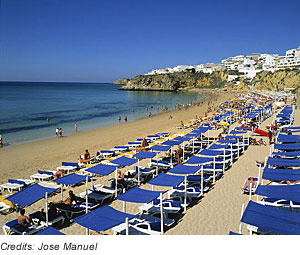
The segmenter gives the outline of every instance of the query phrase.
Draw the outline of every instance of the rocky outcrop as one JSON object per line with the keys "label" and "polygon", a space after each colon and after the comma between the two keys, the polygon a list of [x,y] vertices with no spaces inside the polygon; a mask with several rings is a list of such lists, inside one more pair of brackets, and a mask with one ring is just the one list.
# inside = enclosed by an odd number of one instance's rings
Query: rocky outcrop
{"label": "rocky outcrop", "polygon": [[274,72],[263,71],[259,73],[251,80],[244,78],[242,74],[234,81],[228,82],[228,75],[231,71],[217,72],[213,72],[212,74],[200,72],[183,72],[154,75],[139,75],[128,81],[125,86],[121,87],[122,90],[140,90],[163,91],[177,91],[199,89],[221,89],[245,91],[250,89],[250,87],[257,90],[276,90],[276,85],[278,81],[278,89],[282,90],[286,88],[295,88],[297,91],[300,86],[300,69],[294,69],[290,70],[281,70]]}
{"label": "rocky outcrop", "polygon": [[115,80],[113,84],[116,85],[126,85],[130,80],[131,79],[123,78],[121,79],[120,79],[116,81]]}
{"label": "rocky outcrop", "polygon": [[261,72],[256,75],[251,82],[256,90],[276,90],[278,86],[278,90],[283,90],[286,88],[294,88],[298,90],[300,86],[300,69],[293,69],[291,70],[283,70],[275,71],[274,73],[266,71]]}
{"label": "rocky outcrop", "polygon": [[212,74],[208,74],[200,72],[195,73],[183,72],[178,72],[180,73],[175,73],[155,75],[140,75],[135,77],[129,81],[126,85],[121,88],[123,90],[141,90],[164,91],[174,91],[181,90],[189,88],[220,88],[224,87],[227,79],[227,75],[223,73],[219,72],[215,72]]}

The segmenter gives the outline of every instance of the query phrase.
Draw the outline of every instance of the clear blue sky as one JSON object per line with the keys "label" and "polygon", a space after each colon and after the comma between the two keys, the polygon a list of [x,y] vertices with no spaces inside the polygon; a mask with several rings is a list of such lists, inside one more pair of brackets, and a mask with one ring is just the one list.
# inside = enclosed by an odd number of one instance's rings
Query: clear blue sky
{"label": "clear blue sky", "polygon": [[0,17],[0,80],[23,81],[77,81],[110,82],[123,77],[132,77],[158,68],[171,67],[181,64],[197,64],[209,62],[218,62],[222,59],[239,54],[258,53],[277,53],[283,55],[287,49],[299,47],[300,43],[300,0],[222,0],[214,1],[192,0],[188,1],[166,0],[153,1],[133,0],[112,1],[90,0],[1,0]]}

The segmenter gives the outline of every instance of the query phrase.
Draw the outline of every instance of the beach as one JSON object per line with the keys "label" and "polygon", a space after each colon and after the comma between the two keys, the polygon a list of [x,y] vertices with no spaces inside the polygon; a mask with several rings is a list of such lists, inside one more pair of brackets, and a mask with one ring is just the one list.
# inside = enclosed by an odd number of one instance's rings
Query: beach
{"label": "beach", "polygon": [[[148,118],[144,118],[133,121],[127,120],[129,122],[76,133],[62,138],[53,138],[35,142],[1,148],[0,153],[0,157],[1,167],[0,176],[2,183],[6,182],[8,178],[20,178],[29,179],[30,175],[37,173],[38,170],[50,170],[54,171],[63,161],[72,162],[77,162],[79,155],[83,153],[87,149],[93,154],[101,150],[110,149],[117,145],[124,145],[131,141],[135,141],[137,138],[141,138],[160,132],[181,132],[175,127],[180,125],[180,121],[187,122],[193,119],[195,115],[202,116],[208,108],[208,104],[217,106],[218,104],[227,100],[233,98],[233,93],[222,93],[213,94],[207,93],[202,106],[194,106],[187,109],[165,113],[158,114]],[[85,230],[77,224],[74,224],[69,227],[60,230],[67,234],[84,234]],[[26,208],[27,214],[44,208],[45,201],[43,199]],[[4,223],[17,217],[18,213],[14,212],[0,218],[0,224],[3,225]],[[113,174],[107,177],[97,177],[95,183],[101,183],[107,186],[107,180],[113,177]],[[76,195],[85,190],[85,185],[81,185],[73,189]],[[60,200],[60,194],[49,197],[49,201],[55,201]],[[128,212],[137,213],[138,207],[133,207],[128,206]],[[121,208],[122,203],[115,201],[116,209]],[[140,165],[147,164],[148,160],[143,160]],[[67,198],[67,192],[64,190],[64,197]],[[189,234],[183,232],[175,234]],[[171,114],[173,119],[168,119]]]}

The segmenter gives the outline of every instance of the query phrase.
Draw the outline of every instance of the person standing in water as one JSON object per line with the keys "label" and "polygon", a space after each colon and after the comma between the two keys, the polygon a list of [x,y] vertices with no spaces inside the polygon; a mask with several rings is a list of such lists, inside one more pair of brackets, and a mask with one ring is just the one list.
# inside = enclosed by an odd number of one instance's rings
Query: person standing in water
{"label": "person standing in water", "polygon": [[75,125],[74,129],[75,127],[75,132],[79,131],[78,130],[77,125],[76,123]]}

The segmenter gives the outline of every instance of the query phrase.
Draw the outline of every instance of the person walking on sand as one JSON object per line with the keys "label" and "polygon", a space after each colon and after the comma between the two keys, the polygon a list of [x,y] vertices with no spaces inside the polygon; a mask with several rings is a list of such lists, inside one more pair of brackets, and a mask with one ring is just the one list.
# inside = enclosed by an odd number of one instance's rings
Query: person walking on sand
{"label": "person walking on sand", "polygon": [[78,131],[77,124],[75,124],[75,132],[77,132]]}
{"label": "person walking on sand", "polygon": [[119,125],[121,121],[121,116],[118,117]]}
{"label": "person walking on sand", "polygon": [[127,122],[127,116],[125,116],[124,119],[125,122]]}
{"label": "person walking on sand", "polygon": [[59,128],[59,136],[62,137],[63,136],[62,129],[63,128]]}
{"label": "person walking on sand", "polygon": [[60,136],[59,135],[59,128],[56,128],[56,137]]}
{"label": "person walking on sand", "polygon": [[2,135],[0,135],[0,148],[3,147],[3,142]]}

